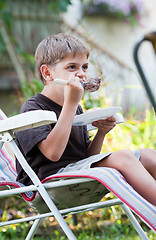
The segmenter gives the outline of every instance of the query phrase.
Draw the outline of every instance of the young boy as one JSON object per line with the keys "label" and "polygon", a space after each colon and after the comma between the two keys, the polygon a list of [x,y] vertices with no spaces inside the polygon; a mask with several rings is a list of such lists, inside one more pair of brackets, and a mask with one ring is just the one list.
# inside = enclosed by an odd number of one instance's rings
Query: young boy
{"label": "young boy", "polygon": [[[26,101],[22,107],[20,113],[40,109],[54,111],[58,119],[57,123],[19,132],[17,134],[17,140],[20,148],[27,160],[29,164],[34,170],[41,180],[50,175],[59,172],[85,169],[93,167],[110,167],[119,170],[133,188],[152,204],[156,205],[156,151],[152,149],[147,149],[131,152],[127,150],[123,150],[111,153],[99,154],[106,134],[115,127],[116,121],[114,117],[110,117],[105,120],[98,120],[92,124],[99,129],[92,142],[89,139],[86,126],[72,126],[72,124],[75,114],[82,114],[82,109],[79,104],[83,94],[84,90],[79,80],[87,80],[87,74],[89,51],[87,46],[80,40],[72,36],[60,33],[46,38],[37,47],[35,56],[37,69],[44,86],[43,90],[40,95],[39,92],[33,97]],[[32,184],[29,178],[25,173],[17,161],[17,168],[18,176],[17,180],[27,185]],[[54,78],[59,78],[68,80],[68,85],[59,85],[54,82]]]}

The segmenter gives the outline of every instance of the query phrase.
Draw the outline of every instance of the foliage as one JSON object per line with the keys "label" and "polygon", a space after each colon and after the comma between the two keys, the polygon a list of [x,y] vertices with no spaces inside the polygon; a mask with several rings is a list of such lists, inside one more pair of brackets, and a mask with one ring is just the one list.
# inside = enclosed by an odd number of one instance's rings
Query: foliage
{"label": "foliage", "polygon": [[[28,55],[28,53],[26,57],[26,54],[22,49],[19,49],[19,44],[17,43],[16,36],[14,36],[13,31],[14,30],[13,27],[14,17],[12,13],[12,9],[8,9],[7,6],[7,0],[0,0],[0,20],[2,20],[4,22],[11,39],[15,46],[16,53],[23,56],[23,59],[25,56],[27,59]],[[66,12],[68,7],[71,3],[71,0],[58,0],[52,1],[54,0],[49,0],[44,3],[47,4],[52,14],[58,15],[59,13]],[[7,55],[7,49],[4,42],[3,38],[0,31],[0,55],[3,56]],[[20,52],[18,51],[20,50]],[[26,58],[25,60],[27,60]]]}
{"label": "foliage", "polygon": [[[156,149],[156,135],[155,114],[153,110],[154,109],[149,110],[148,107],[143,114],[142,119],[140,116],[140,112],[133,109],[131,110],[129,114],[124,115],[124,123],[118,125],[109,133],[108,133],[104,143],[102,151],[105,152],[116,151],[122,149],[136,150],[139,149],[148,148],[152,147]],[[91,108],[102,107],[108,107],[106,98],[104,94],[103,95],[104,90],[100,90],[97,94],[89,93],[85,93],[85,94],[82,100],[81,104],[85,110],[87,110]],[[94,136],[94,135],[96,131],[97,130],[93,131],[92,136]]]}
{"label": "foliage", "polygon": [[[5,23],[9,32],[11,32],[13,19],[11,12],[7,11],[5,3],[7,1],[3,0],[0,0],[0,20],[2,19]],[[3,38],[1,34],[1,31],[0,34],[0,55],[2,56],[6,55],[7,52],[5,44]]]}
{"label": "foliage", "polygon": [[108,151],[112,150],[115,151],[121,149],[137,150],[138,149],[148,148],[152,147],[156,149],[156,137],[155,133],[156,129],[155,120],[155,115],[153,111],[148,109],[145,112],[145,118],[141,120],[136,120],[136,116],[132,115],[126,118],[124,123],[117,126],[107,135],[107,138],[103,147],[103,150]]}
{"label": "foliage", "polygon": [[106,107],[106,101],[105,96],[101,90],[102,88],[100,90],[95,93],[93,93],[85,92],[83,98],[81,102],[81,106],[82,105],[84,110],[88,110],[92,108],[102,107]]}
{"label": "foliage", "polygon": [[71,2],[71,0],[62,0],[64,1],[60,0],[56,0],[54,1],[50,1],[49,6],[52,10],[54,13],[64,12],[68,11],[67,10],[68,5],[69,5],[73,4]]}
{"label": "foliage", "polygon": [[21,87],[22,92],[24,96],[24,100],[26,100],[33,96],[38,92],[41,92],[43,88],[43,84],[40,79],[32,79],[32,81],[31,82],[27,81],[23,82],[23,83]]}
{"label": "foliage", "polygon": [[11,31],[13,17],[11,12],[6,9],[6,0],[0,0],[0,19],[4,19],[3,20],[7,26],[9,31],[10,29]]}
{"label": "foliage", "polygon": [[[140,238],[134,229],[132,225],[124,213],[119,206],[113,206],[115,207],[91,211],[85,213],[81,213],[77,214],[78,225],[74,225],[74,223],[72,215],[69,215],[66,220],[68,224],[78,239],[86,240],[88,239],[92,240],[101,239],[112,240],[116,239],[125,240],[140,240]],[[35,236],[33,240],[51,240],[49,239],[58,240],[67,240],[67,238],[62,232],[59,226],[55,221],[54,217],[50,217],[44,220],[40,225],[39,230]],[[13,240],[20,239],[24,239],[32,223],[24,223],[20,224],[2,227],[0,233],[0,239],[3,240],[11,239]],[[11,202],[7,202],[7,206],[10,212],[10,216],[3,212],[3,220],[13,217],[18,218],[18,215],[23,216],[31,216],[32,212],[31,208],[28,208],[25,202],[20,203],[19,199],[15,199]],[[141,224],[144,230],[147,234],[150,240],[155,240],[156,236],[153,231],[150,231],[142,222]],[[112,198],[112,194],[107,194],[106,198]],[[22,212],[18,210],[22,208]]]}

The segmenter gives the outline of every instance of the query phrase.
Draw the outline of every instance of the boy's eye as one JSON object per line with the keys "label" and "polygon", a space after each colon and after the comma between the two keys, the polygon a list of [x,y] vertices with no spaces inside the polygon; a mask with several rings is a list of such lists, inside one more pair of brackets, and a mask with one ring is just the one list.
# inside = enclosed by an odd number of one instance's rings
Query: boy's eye
{"label": "boy's eye", "polygon": [[[67,67],[69,68],[67,69],[71,70],[75,70],[79,68],[77,65],[73,64]],[[88,65],[83,65],[82,68],[85,72],[88,68]]]}
{"label": "boy's eye", "polygon": [[85,70],[89,69],[88,68],[88,65],[84,65],[83,68]]}
{"label": "boy's eye", "polygon": [[75,65],[71,65],[70,67],[69,65],[69,69],[73,69],[71,70],[75,69]]}

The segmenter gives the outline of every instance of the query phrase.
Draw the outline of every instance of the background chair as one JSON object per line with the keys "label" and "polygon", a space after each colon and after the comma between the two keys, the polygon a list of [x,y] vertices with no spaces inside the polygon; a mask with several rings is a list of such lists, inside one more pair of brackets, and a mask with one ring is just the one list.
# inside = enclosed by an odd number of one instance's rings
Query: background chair
{"label": "background chair", "polygon": [[153,47],[154,52],[156,55],[156,30],[155,32],[151,32],[147,34],[146,34],[139,40],[136,43],[133,50],[133,55],[134,61],[136,65],[137,69],[142,81],[144,87],[146,91],[148,97],[154,109],[154,110],[156,114],[156,101],[152,91],[152,89],[145,74],[142,66],[141,65],[140,60],[138,55],[139,53],[140,48],[145,41],[147,41],[151,43]]}
{"label": "background chair", "polygon": [[[41,220],[46,217],[54,216],[69,239],[74,240],[76,238],[63,217],[69,214],[92,210],[116,205],[120,205],[126,213],[138,233],[142,239],[148,239],[148,238],[130,210],[130,209],[134,212],[154,231],[156,231],[156,207],[149,203],[144,199],[131,187],[117,170],[109,168],[99,168],[82,171],[74,171],[69,173],[57,174],[48,177],[41,182],[30,167],[18,148],[14,140],[13,132],[57,121],[54,112],[40,111],[34,111],[8,118],[5,115],[1,110],[0,113],[0,118],[3,119],[0,123],[0,145],[1,149],[0,156],[0,198],[16,195],[20,196],[37,212],[36,216],[18,219],[0,223],[0,226],[19,223],[26,221],[34,221],[34,222],[25,240],[32,239],[38,227]],[[31,186],[25,186],[16,181],[15,156],[18,160],[25,171],[31,179],[33,183]],[[109,190],[117,197],[115,199],[104,201],[100,201]]]}

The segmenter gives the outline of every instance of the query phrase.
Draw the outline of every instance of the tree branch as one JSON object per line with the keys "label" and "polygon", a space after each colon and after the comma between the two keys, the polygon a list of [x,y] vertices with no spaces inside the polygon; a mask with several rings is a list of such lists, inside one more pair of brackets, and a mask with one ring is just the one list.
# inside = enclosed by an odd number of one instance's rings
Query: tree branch
{"label": "tree branch", "polygon": [[6,28],[5,24],[1,18],[0,20],[0,30],[4,41],[6,45],[7,50],[10,57],[12,63],[16,71],[18,78],[20,82],[20,83],[24,82],[25,78],[25,74],[19,61],[18,60],[17,56],[14,50],[13,44],[12,44],[8,33]]}

